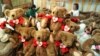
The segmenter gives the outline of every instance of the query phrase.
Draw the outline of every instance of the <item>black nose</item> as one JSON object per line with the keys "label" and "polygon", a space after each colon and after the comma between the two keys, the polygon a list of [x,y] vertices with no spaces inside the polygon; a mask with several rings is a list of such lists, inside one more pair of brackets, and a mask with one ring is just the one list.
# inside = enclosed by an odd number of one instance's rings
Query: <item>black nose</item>
{"label": "black nose", "polygon": [[13,18],[15,15],[12,15]]}
{"label": "black nose", "polygon": [[40,40],[40,37],[38,37],[38,40]]}

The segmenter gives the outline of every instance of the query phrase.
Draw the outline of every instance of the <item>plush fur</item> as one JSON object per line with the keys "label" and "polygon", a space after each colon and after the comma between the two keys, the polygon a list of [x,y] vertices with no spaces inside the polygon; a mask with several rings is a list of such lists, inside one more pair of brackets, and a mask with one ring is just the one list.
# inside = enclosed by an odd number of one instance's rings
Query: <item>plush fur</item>
{"label": "plush fur", "polygon": [[[3,30],[0,26],[0,56],[4,56],[9,54],[9,52],[10,54],[13,49],[13,45],[14,45],[16,41],[14,39],[15,36],[13,35],[11,35],[7,33],[5,28],[7,27],[5,25]],[[5,20],[6,22],[6,18],[0,18],[0,24],[4,22]]]}
{"label": "plush fur", "polygon": [[[21,8],[14,8],[16,9],[8,10],[9,9],[5,10],[5,12],[4,13],[8,20],[7,19],[8,23],[10,20],[18,20],[16,19],[20,20],[18,22],[22,24],[24,26],[28,26],[29,24],[28,18],[27,20],[24,16],[23,18],[24,12],[25,11]],[[22,22],[22,20],[23,20],[23,21]],[[17,22],[16,21],[16,23],[17,23]]]}
{"label": "plush fur", "polygon": [[[100,36],[99,38],[100,33],[96,33],[92,36],[93,37],[89,39],[83,43],[83,50],[86,51],[87,55],[84,56],[86,56],[90,53],[92,53],[90,52],[94,53],[94,55],[98,55],[96,56],[100,55],[99,52],[100,50],[98,49],[95,50],[94,48],[95,48],[97,48],[95,46],[98,45],[100,44],[100,39],[99,41]],[[91,47],[93,48],[93,51],[92,51]],[[94,47],[92,46],[95,45]],[[93,54],[92,55],[93,56]]]}
{"label": "plush fur", "polygon": [[[48,48],[49,42],[48,44],[49,37],[50,32],[49,31],[45,29],[41,29],[41,30],[35,32],[34,37],[31,47],[30,46],[29,50],[25,55],[25,56],[29,56],[34,55],[39,56],[43,55],[44,56],[50,56],[46,53],[50,53],[46,50],[50,50]],[[43,45],[46,45],[44,44],[43,43],[44,42],[48,43],[47,44],[45,47]],[[41,42],[42,44],[42,47],[41,45],[40,47],[41,44],[38,44]],[[36,42],[33,41],[35,41],[36,39]],[[35,44],[36,44],[36,45],[35,46]]]}

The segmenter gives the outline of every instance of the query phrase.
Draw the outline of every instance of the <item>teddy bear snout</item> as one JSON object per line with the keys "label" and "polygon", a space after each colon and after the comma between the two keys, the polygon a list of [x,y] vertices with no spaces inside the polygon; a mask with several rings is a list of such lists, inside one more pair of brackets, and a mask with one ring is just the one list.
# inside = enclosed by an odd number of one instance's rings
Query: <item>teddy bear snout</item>
{"label": "teddy bear snout", "polygon": [[36,38],[39,40],[40,40],[40,37]]}

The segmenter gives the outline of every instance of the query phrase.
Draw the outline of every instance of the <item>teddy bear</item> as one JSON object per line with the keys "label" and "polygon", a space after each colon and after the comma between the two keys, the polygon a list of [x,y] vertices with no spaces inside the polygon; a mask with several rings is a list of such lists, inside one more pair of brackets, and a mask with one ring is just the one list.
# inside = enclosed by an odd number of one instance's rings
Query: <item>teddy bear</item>
{"label": "teddy bear", "polygon": [[68,20],[67,18],[64,22],[64,23],[61,27],[62,30],[68,32],[70,32],[74,34],[74,32],[78,31],[80,28],[79,24],[75,23],[76,22],[71,21],[70,17]]}
{"label": "teddy bear", "polygon": [[99,23],[100,25],[99,21],[100,22],[99,18],[97,17],[92,18],[95,20],[90,22],[91,21],[86,21],[89,23],[85,25],[87,26],[86,27],[85,31],[89,34],[91,34],[93,30],[98,29],[100,28]]}
{"label": "teddy bear", "polygon": [[[19,41],[18,43],[17,41],[17,45],[20,45],[21,47],[18,51],[17,49],[17,53],[21,53],[17,55],[23,55],[21,54],[25,55],[25,53],[27,53],[29,49],[32,44],[32,39],[35,37],[33,37],[36,30],[34,27],[25,27],[19,26],[15,28],[15,30],[18,34],[19,33],[18,37],[17,37]],[[18,46],[17,47],[18,49]]]}
{"label": "teddy bear", "polygon": [[48,56],[49,51],[48,53],[47,49],[48,50],[49,43],[48,39],[49,41],[49,36],[50,32],[49,31],[45,29],[41,29],[41,30],[36,31],[34,35],[34,40],[33,38],[32,44],[29,50],[25,55],[26,56],[32,56],[30,55],[39,56],[43,56],[41,55],[45,56]]}
{"label": "teddy bear", "polygon": [[59,22],[58,21],[62,23],[62,21],[66,20],[65,19],[65,16],[67,12],[67,10],[65,8],[61,7],[56,7],[52,10],[51,15],[52,13],[52,18],[50,24],[50,28],[51,32],[53,27],[54,27],[55,22]]}
{"label": "teddy bear", "polygon": [[[69,56],[73,55],[76,56],[74,55],[78,56],[77,55],[81,56],[81,54],[75,47],[76,43],[77,43],[77,39],[76,35],[75,35],[72,33],[64,31],[61,30],[61,24],[62,26],[61,22],[57,21],[59,22],[55,22],[54,25],[56,27],[51,28],[53,29],[53,31],[50,35],[50,39],[51,43],[55,43],[51,46],[53,47],[54,44],[55,47],[54,48],[56,51],[55,50],[56,56],[58,55]],[[71,46],[75,45],[74,46],[74,47]],[[71,41],[71,42],[70,43],[70,41]],[[74,43],[74,41],[75,41],[75,42]],[[75,51],[74,49],[75,48]],[[52,51],[52,50],[51,49],[51,51]],[[72,52],[72,50],[73,50],[73,51]],[[71,52],[73,53],[70,53]]]}
{"label": "teddy bear", "polygon": [[[24,10],[22,8],[15,8],[15,9],[9,10],[9,9],[5,10],[4,14],[5,14],[5,16],[6,17],[5,20],[3,20],[3,22],[1,22],[0,27],[1,29],[3,29],[3,31],[1,31],[1,34],[3,34],[3,35],[1,35],[1,40],[2,42],[7,42],[8,44],[7,46],[6,43],[5,44],[6,46],[4,48],[7,48],[4,50],[5,51],[6,49],[9,49],[12,48],[13,49],[12,47],[14,46],[17,46],[17,44],[16,45],[14,45],[16,42],[17,39],[18,39],[18,36],[16,34],[18,33],[16,32],[16,29],[15,28],[20,26],[27,26],[28,24],[27,22],[28,22],[23,16],[24,13]],[[10,45],[9,42],[15,42],[13,44],[11,43]],[[14,33],[17,33],[15,34],[16,36],[14,36]],[[10,34],[12,37],[9,37]],[[2,53],[2,50],[1,50],[1,53]],[[11,46],[9,47],[9,45]],[[8,42],[8,41],[10,41]],[[13,36],[14,36],[14,37]],[[17,39],[16,38],[17,38]],[[19,42],[18,42],[19,43]],[[3,48],[2,48],[3,49]],[[4,52],[5,53],[5,52]],[[9,53],[9,52],[8,53]]]}
{"label": "teddy bear", "polygon": [[28,18],[27,20],[24,16],[23,18],[24,12],[25,11],[21,8],[15,8],[11,10],[7,9],[4,11],[5,17],[8,19],[6,19],[8,24],[13,27],[15,27],[15,25],[17,25],[28,26]]}
{"label": "teddy bear", "polygon": [[[39,31],[41,28],[45,28],[40,25],[43,25],[45,23],[47,24],[46,28],[47,26],[49,28],[51,17],[52,19],[51,11],[49,9],[43,8],[42,11],[40,11],[37,15],[36,22],[36,26]],[[43,21],[44,23],[42,23]]]}
{"label": "teddy bear", "polygon": [[100,36],[99,38],[100,33],[100,29],[95,29],[92,33],[92,37],[84,42],[82,46],[83,49],[85,53],[84,52],[84,56],[90,56],[88,55],[95,56],[99,56],[100,55],[99,50],[100,52]]}

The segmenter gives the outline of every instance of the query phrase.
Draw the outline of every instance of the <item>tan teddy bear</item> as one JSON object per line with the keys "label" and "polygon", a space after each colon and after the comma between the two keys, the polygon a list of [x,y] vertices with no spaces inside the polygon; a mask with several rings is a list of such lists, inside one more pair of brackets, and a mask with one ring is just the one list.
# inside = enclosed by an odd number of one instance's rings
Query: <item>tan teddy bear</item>
{"label": "tan teddy bear", "polygon": [[64,25],[62,25],[62,30],[68,32],[74,33],[74,32],[79,30],[80,28],[78,24],[74,22],[69,19],[66,19],[64,23],[66,24]]}
{"label": "tan teddy bear", "polygon": [[34,35],[35,31],[36,31],[34,27],[26,27],[18,26],[20,27],[16,27],[15,30],[18,34],[19,32],[19,36],[17,37],[19,40],[18,44],[21,44],[22,42],[23,47],[19,50],[21,54],[22,53],[25,55],[28,51],[33,43]]}
{"label": "tan teddy bear", "polygon": [[63,27],[64,24],[66,23],[64,23],[67,18],[67,16],[71,17],[68,15],[67,9],[66,11],[66,8],[62,7],[56,7],[52,10],[52,14],[51,12],[52,16],[52,18],[50,24],[50,29],[51,31],[54,26],[54,23],[57,22],[61,22]]}
{"label": "tan teddy bear", "polygon": [[33,42],[31,43],[33,43],[30,48],[29,51],[24,55],[27,56],[35,55],[38,56],[48,56],[47,52],[48,53],[47,49],[48,51],[48,47],[49,43],[48,44],[49,36],[50,32],[49,31],[45,29],[41,29],[41,30],[35,32]]}
{"label": "tan teddy bear", "polygon": [[[73,34],[69,32],[63,31],[61,30],[61,23],[60,22],[56,22],[54,24],[55,27],[52,28],[53,29],[53,32],[50,34],[50,42],[55,44],[52,44],[52,46],[50,46],[56,50],[55,53],[54,50],[52,49],[49,51],[50,53],[49,54],[51,53],[52,54],[51,52],[53,51],[53,54],[56,54],[57,55],[71,56],[71,55],[77,56],[78,55],[78,56],[81,56],[81,53],[75,48],[76,47],[76,43],[77,43],[77,38],[76,38],[76,35]],[[53,46],[53,45],[55,45]],[[73,46],[74,45],[74,46]],[[55,47],[54,46],[55,46]],[[75,49],[75,50],[74,50]],[[50,51],[51,51],[51,52]],[[71,53],[70,53],[71,52]]]}
{"label": "tan teddy bear", "polygon": [[24,16],[23,18],[24,10],[21,8],[15,8],[11,10],[7,9],[7,11],[6,9],[4,13],[7,19],[7,23],[11,26],[14,27],[15,25],[19,25],[28,26],[28,22],[26,18]]}

